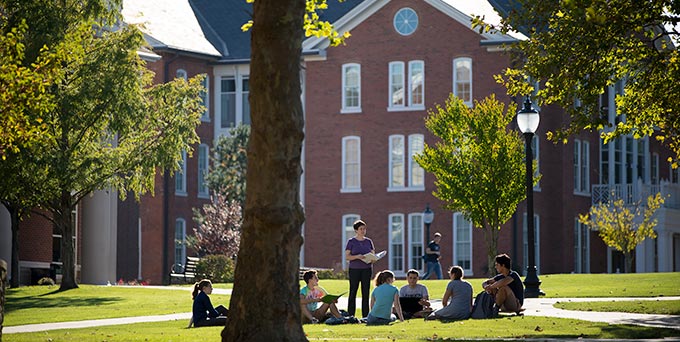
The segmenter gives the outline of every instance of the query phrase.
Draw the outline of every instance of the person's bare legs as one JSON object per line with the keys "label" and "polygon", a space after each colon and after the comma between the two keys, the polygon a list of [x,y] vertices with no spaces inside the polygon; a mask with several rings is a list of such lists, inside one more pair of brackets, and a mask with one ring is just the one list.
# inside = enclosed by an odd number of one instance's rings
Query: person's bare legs
{"label": "person's bare legs", "polygon": [[330,311],[333,316],[337,318],[341,318],[342,316],[342,315],[337,307],[335,303],[331,303],[329,306]]}
{"label": "person's bare legs", "polygon": [[521,307],[518,300],[515,296],[511,289],[507,286],[502,286],[504,287],[499,288],[495,296],[495,300],[496,304],[502,311],[519,313],[521,311]]}

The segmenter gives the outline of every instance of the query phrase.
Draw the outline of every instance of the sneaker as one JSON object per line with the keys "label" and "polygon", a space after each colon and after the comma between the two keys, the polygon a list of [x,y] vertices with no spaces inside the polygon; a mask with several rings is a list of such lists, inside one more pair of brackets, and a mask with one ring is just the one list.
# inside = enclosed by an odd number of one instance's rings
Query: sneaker
{"label": "sneaker", "polygon": [[319,321],[318,319],[313,317],[311,321],[312,324],[316,324],[320,322]]}

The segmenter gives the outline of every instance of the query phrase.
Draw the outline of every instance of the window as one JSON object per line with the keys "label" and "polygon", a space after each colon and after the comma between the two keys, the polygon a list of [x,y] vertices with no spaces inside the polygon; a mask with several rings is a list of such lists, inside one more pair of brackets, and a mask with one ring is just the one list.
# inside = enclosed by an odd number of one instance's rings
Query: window
{"label": "window", "polygon": [[472,106],[472,62],[471,58],[458,58],[453,60],[453,91],[454,95],[462,99],[465,104],[470,107]]}
{"label": "window", "polygon": [[651,168],[651,184],[655,184],[653,185],[659,184],[659,157],[658,153],[653,153],[652,155]]}
{"label": "window", "polygon": [[342,239],[341,244],[342,266],[344,270],[348,270],[348,262],[346,259],[345,249],[347,241],[352,237],[354,237],[355,233],[353,226],[354,222],[360,219],[360,216],[356,214],[346,214],[348,215],[343,215],[342,220]]}
{"label": "window", "polygon": [[462,213],[458,212],[453,215],[454,232],[453,236],[454,254],[453,258],[454,262],[454,265],[460,265],[464,270],[466,275],[473,276],[472,261],[472,225],[471,221],[466,219]]}
{"label": "window", "polygon": [[396,273],[403,273],[404,269],[404,255],[403,251],[404,243],[404,214],[391,214],[389,217],[389,225],[388,229],[389,235],[389,269]]}
{"label": "window", "polygon": [[342,106],[341,113],[356,113],[361,112],[361,71],[360,64],[350,63],[352,64],[346,64],[342,66]]}
{"label": "window", "polygon": [[[394,61],[389,63],[389,78],[388,111],[402,111],[425,110],[424,103],[424,62],[419,60],[408,62],[408,80],[406,78],[405,62],[399,61]],[[405,84],[408,81],[408,85]]]}
{"label": "window", "polygon": [[360,156],[360,138],[355,136],[351,136],[342,138],[342,187],[341,192],[361,192],[361,187],[360,166],[361,161]]}
{"label": "window", "polygon": [[184,69],[177,69],[176,72],[176,76],[174,77],[184,79],[186,82],[187,78],[188,80],[187,73]]}
{"label": "window", "polygon": [[676,184],[680,183],[680,167],[674,168],[673,167],[671,163],[669,163],[669,171],[671,183]]}
{"label": "window", "polygon": [[390,152],[389,159],[389,163],[390,167],[389,170],[390,188],[400,188],[405,186],[405,177],[404,173],[405,169],[404,164],[404,135],[391,135],[389,143]]}
{"label": "window", "polygon": [[589,142],[576,139],[574,142],[574,193],[586,194],[590,193],[589,164]]}
{"label": "window", "polygon": [[590,273],[589,260],[590,255],[589,251],[590,245],[589,230],[587,226],[579,222],[578,218],[575,218],[574,243],[574,273]]}
{"label": "window", "polygon": [[404,68],[404,62],[390,62],[389,65],[389,77],[390,87],[389,98],[390,107],[405,107]]}
{"label": "window", "polygon": [[198,148],[198,197],[205,198],[209,198],[209,191],[206,180],[206,177],[208,173],[209,165],[209,150],[208,146],[204,144],[200,144]]}
{"label": "window", "polygon": [[424,61],[409,61],[409,107],[424,107]]}
{"label": "window", "polygon": [[200,93],[201,100],[201,104],[205,107],[205,110],[202,116],[201,115],[201,120],[205,122],[210,121],[209,110],[209,98],[210,82],[209,77],[207,74],[203,74],[204,76],[202,83],[203,88]]}
{"label": "window", "polygon": [[[535,259],[537,274],[540,273],[540,228],[540,220],[538,215],[534,215],[534,247]],[[528,237],[527,216],[524,212],[523,217],[523,269],[525,273],[528,265]]]}
{"label": "window", "polygon": [[186,258],[186,224],[183,218],[176,219],[174,240],[174,263],[184,265]]}
{"label": "window", "polygon": [[223,129],[229,129],[234,127],[241,123],[249,125],[250,123],[249,86],[249,75],[239,75],[238,77],[232,76],[225,76],[221,77],[219,85],[220,101],[220,123],[219,127]]}
{"label": "window", "polygon": [[182,151],[182,158],[179,169],[175,173],[175,194],[178,195],[186,196],[187,193],[186,182],[187,166],[186,168],[187,156],[186,151]]}
{"label": "window", "polygon": [[409,227],[408,234],[409,238],[408,241],[409,259],[408,268],[417,269],[415,270],[423,271],[423,260],[422,256],[424,255],[423,226],[423,217],[422,213],[415,213],[413,214],[409,214]]}
{"label": "window", "polygon": [[414,33],[418,26],[418,17],[416,13],[413,9],[405,7],[399,10],[395,15],[393,21],[394,29],[401,35],[406,36],[410,35]]}
{"label": "window", "polygon": [[388,191],[424,191],[424,170],[415,160],[414,156],[422,152],[424,148],[424,135],[420,134],[413,134],[408,136],[408,184],[406,184],[406,160],[405,155],[406,151],[405,142],[405,137],[402,135],[391,135],[389,138],[389,180]]}

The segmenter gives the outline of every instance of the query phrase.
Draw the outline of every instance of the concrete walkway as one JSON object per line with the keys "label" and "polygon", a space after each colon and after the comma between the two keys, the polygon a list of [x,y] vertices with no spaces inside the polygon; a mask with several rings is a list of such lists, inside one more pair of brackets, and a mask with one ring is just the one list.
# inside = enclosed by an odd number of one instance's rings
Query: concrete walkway
{"label": "concrete walkway", "polygon": [[[598,312],[565,310],[556,308],[552,305],[558,302],[618,301],[659,300],[680,300],[680,297],[646,297],[642,298],[529,298],[524,300],[525,316],[540,316],[577,319],[596,322],[602,322],[612,324],[631,324],[652,327],[680,329],[680,315],[657,315],[611,312]],[[144,316],[65,322],[37,324],[3,327],[3,334],[34,332],[50,330],[84,328],[99,326],[115,325],[176,320],[186,320],[187,324],[191,316],[190,312],[164,315]],[[146,286],[144,288],[164,290],[181,290],[192,291],[190,287],[184,288],[161,286]],[[226,295],[230,295],[232,290],[215,288],[212,293]],[[340,308],[347,308],[347,297],[341,297],[338,304]],[[434,309],[441,308],[441,301],[435,300],[431,302]],[[357,308],[361,309],[361,301],[357,299]],[[670,339],[674,341],[680,341],[680,339]]]}

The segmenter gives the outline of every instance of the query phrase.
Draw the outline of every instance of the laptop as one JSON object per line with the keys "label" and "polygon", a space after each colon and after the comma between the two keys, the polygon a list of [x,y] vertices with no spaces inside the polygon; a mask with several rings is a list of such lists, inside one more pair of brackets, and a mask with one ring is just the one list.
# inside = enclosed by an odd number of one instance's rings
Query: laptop
{"label": "laptop", "polygon": [[400,304],[403,312],[415,313],[423,310],[423,306],[418,302],[422,299],[421,298],[415,297],[399,297]]}

